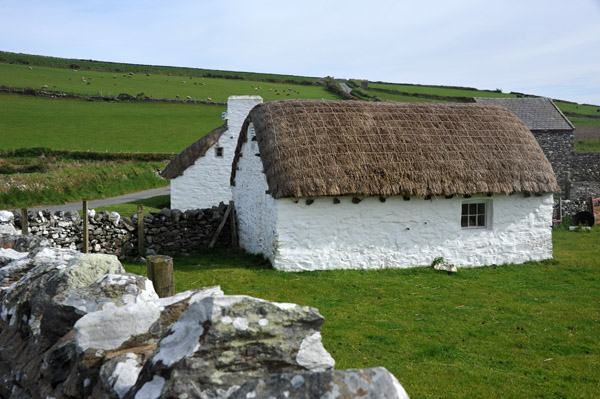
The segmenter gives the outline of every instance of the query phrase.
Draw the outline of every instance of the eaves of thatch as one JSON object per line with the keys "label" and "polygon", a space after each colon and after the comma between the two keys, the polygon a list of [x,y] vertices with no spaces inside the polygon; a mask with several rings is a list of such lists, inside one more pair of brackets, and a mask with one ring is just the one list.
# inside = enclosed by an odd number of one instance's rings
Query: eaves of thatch
{"label": "eaves of thatch", "polygon": [[174,158],[172,160],[161,173],[161,177],[169,179],[173,179],[183,174],[183,173],[189,166],[193,165],[198,158],[204,156],[208,150],[210,148],[219,140],[223,133],[227,131],[227,122],[225,124],[213,130],[195,142],[180,153]]}
{"label": "eaves of thatch", "polygon": [[269,191],[274,198],[350,195],[379,196],[404,195],[460,195],[481,193],[546,192],[560,191],[550,164],[537,142],[525,124],[507,109],[499,106],[483,104],[418,103],[378,103],[354,101],[331,101],[291,100],[264,103],[255,107],[250,113],[242,128],[233,164],[231,182],[235,186],[235,173],[242,143],[248,139],[248,124],[253,124]]}

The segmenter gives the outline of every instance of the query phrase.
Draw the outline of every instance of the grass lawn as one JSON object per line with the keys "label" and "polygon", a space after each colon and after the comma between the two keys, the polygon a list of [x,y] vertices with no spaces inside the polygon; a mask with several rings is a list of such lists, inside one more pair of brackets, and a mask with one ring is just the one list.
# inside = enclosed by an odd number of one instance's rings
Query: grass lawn
{"label": "grass lawn", "polygon": [[[272,270],[262,258],[220,249],[207,250],[197,255],[174,257],[176,291],[219,284],[226,294],[243,294],[281,302],[291,302],[317,307],[327,320],[322,330],[325,346],[336,360],[338,369],[384,366],[397,376],[412,398],[597,398],[600,387],[600,229],[596,228],[591,233],[571,232],[558,228],[553,232],[554,260],[516,265],[463,269],[453,276],[427,268],[415,268],[407,270],[343,271],[288,273]],[[145,275],[145,264],[125,263],[126,270]]]}
{"label": "grass lawn", "polygon": [[68,150],[122,152],[147,152],[178,153],[205,134],[222,124],[221,113],[226,107],[207,105],[156,103],[111,103],[76,100],[42,98],[18,95],[0,94],[0,132],[2,132],[1,149],[9,149],[35,147],[45,147]]}
{"label": "grass lawn", "polygon": [[173,99],[177,97],[184,99],[188,96],[195,100],[207,101],[208,97],[215,102],[226,102],[229,95],[260,95],[266,101],[303,98],[322,99],[338,99],[339,97],[329,92],[323,86],[303,85],[280,82],[267,82],[231,79],[185,76],[170,76],[163,74],[134,73],[134,74],[84,70],[77,70],[39,66],[33,66],[31,70],[27,65],[0,63],[0,85],[16,88],[28,88],[41,89],[44,85],[49,90],[88,96],[118,96],[121,92],[134,96],[143,93],[147,96],[155,98],[168,98]]}

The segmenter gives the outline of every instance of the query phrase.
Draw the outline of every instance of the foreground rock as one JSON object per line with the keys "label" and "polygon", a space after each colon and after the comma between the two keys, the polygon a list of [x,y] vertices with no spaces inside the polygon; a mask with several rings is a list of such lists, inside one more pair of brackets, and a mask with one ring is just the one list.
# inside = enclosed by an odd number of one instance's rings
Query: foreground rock
{"label": "foreground rock", "polygon": [[392,375],[384,369],[333,371],[334,361],[321,343],[320,329],[324,319],[315,308],[270,302],[246,296],[227,296],[217,287],[189,291],[166,298],[158,298],[150,281],[142,277],[126,273],[114,255],[84,254],[70,250],[51,248],[38,248],[25,255],[11,249],[0,272],[0,398],[144,398],[324,397],[369,398],[405,398],[405,393]]}
{"label": "foreground rock", "polygon": [[353,370],[331,371],[315,373],[271,375],[263,379],[251,381],[245,384],[228,398],[233,399],[244,399],[248,398],[263,399],[277,398],[281,395],[288,399],[325,398],[323,399],[344,398],[381,399],[408,399],[408,395],[395,377],[383,367],[360,370]]}

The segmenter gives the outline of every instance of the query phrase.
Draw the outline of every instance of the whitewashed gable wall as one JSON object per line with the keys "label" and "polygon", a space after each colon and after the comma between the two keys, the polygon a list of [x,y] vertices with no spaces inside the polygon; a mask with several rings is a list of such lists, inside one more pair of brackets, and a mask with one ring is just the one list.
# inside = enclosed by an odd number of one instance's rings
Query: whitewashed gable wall
{"label": "whitewashed gable wall", "polygon": [[[186,169],[181,176],[171,180],[171,208],[181,210],[203,208],[209,208],[222,202],[228,203],[232,198],[230,184],[231,166],[241,127],[250,110],[256,105],[262,103],[262,98],[258,96],[230,96],[228,100],[227,119],[228,129],[214,146],[208,150],[204,156],[198,158],[195,163]],[[223,148],[223,157],[217,157],[216,153],[217,146]]]}

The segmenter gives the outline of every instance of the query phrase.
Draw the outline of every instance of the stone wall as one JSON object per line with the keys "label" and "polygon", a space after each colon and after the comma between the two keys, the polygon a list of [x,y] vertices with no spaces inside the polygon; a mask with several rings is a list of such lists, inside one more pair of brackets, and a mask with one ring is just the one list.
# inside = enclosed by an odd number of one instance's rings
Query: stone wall
{"label": "stone wall", "polygon": [[574,133],[574,138],[577,140],[600,140],[600,126],[576,126]]}
{"label": "stone wall", "polygon": [[68,249],[41,247],[24,253],[0,247],[0,399],[52,398],[57,399],[88,398],[124,399],[194,398],[233,399],[276,397],[292,399],[332,397],[340,393],[347,399],[373,398],[408,399],[408,395],[394,376],[382,367],[359,370],[333,370],[335,361],[323,346],[320,332],[324,319],[317,309],[288,303],[278,303],[241,295],[227,295],[218,287],[199,288],[164,298],[158,298],[151,281],[141,276],[126,273],[115,256],[82,253]]}
{"label": "stone wall", "polygon": [[557,179],[559,185],[565,194],[568,190],[568,180],[572,162],[574,139],[573,133],[559,132],[534,132],[533,134],[551,164]]}
{"label": "stone wall", "polygon": [[[222,203],[211,208],[182,211],[165,209],[157,213],[149,213],[144,218],[145,248],[158,253],[179,253],[192,252],[208,245],[216,231],[225,213],[227,206]],[[117,213],[97,212],[91,211],[88,216],[89,248],[92,253],[114,254],[120,257],[137,255],[137,215],[122,217]],[[29,230],[32,235],[47,238],[53,247],[81,250],[83,246],[83,221],[76,211],[50,213],[48,210],[28,213]],[[218,245],[230,246],[230,224],[228,219],[217,241]],[[16,211],[13,213],[15,227],[21,230],[21,213]]]}

